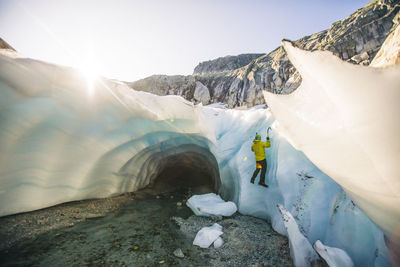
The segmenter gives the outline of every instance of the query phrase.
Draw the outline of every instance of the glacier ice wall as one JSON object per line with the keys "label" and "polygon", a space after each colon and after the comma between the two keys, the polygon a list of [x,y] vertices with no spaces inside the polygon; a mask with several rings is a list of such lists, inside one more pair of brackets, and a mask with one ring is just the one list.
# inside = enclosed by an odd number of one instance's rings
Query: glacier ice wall
{"label": "glacier ice wall", "polygon": [[[230,140],[240,140],[237,145],[237,153],[230,159],[228,164],[234,178],[239,184],[238,208],[241,213],[267,219],[276,231],[287,236],[286,230],[277,206],[279,204],[285,207],[294,217],[302,234],[313,244],[318,240],[329,246],[340,248],[346,251],[357,267],[358,266],[391,266],[388,252],[382,231],[355,205],[338,184],[319,169],[300,151],[295,149],[279,132],[279,125],[266,111],[266,120],[248,125],[247,129],[243,130],[246,135],[248,130],[249,137],[242,140],[240,132],[226,132],[224,136]],[[274,127],[270,135],[272,142],[271,148],[267,150],[267,171],[266,182],[269,186],[268,190],[258,185],[249,182],[255,167],[254,156],[250,149],[253,137],[252,133],[259,132],[265,137],[265,130],[270,126]]]}
{"label": "glacier ice wall", "polygon": [[[0,57],[0,216],[33,210],[75,200],[106,197],[140,189],[152,182],[167,165],[179,156],[183,159],[189,153],[200,166],[214,177],[214,186],[225,199],[238,201],[240,188],[240,184],[236,176],[237,167],[233,163],[241,143],[252,138],[253,134],[248,126],[265,121],[265,117],[271,115],[262,110],[255,110],[248,112],[195,106],[191,103],[178,96],[158,96],[143,92],[137,92],[120,82],[100,78],[90,87],[85,78],[78,70],[2,53]],[[247,134],[242,129],[249,129]]]}
{"label": "glacier ice wall", "polygon": [[149,94],[133,91],[123,84],[100,78],[94,86],[95,92],[89,91],[84,77],[76,70],[52,65],[30,59],[1,56],[0,61],[0,195],[0,215],[4,215],[37,209],[68,201],[91,198],[105,197],[139,189],[150,183],[165,166],[170,156],[186,153],[195,153],[198,157],[215,177],[215,188],[219,187],[219,175],[217,162],[209,151],[213,145],[197,125],[197,109],[181,98],[172,96],[160,98]]}
{"label": "glacier ice wall", "polygon": [[[105,79],[98,79],[92,88],[78,71],[29,59],[0,55],[0,216],[38,209],[69,201],[85,199],[106,197],[140,189],[151,183],[166,166],[180,157],[190,154],[214,177],[215,187],[225,199],[235,201],[240,212],[269,220],[277,232],[287,235],[277,204],[284,206],[294,217],[302,233],[312,243],[319,239],[325,244],[346,250],[356,265],[371,266],[376,262],[387,264],[388,256],[382,233],[357,207],[347,208],[351,203],[339,185],[320,170],[288,142],[270,112],[264,109],[234,110],[197,106],[177,96],[158,96],[133,90],[121,83]],[[265,138],[266,129],[270,126],[274,129],[271,133],[272,146],[267,152],[268,169],[266,182],[270,185],[269,189],[248,183],[255,166],[254,155],[250,148],[256,131]],[[359,231],[348,231],[345,238],[342,229],[354,229],[360,225]]]}
{"label": "glacier ice wall", "polygon": [[281,130],[296,148],[302,151],[322,170],[340,184],[351,197],[368,215],[375,222],[391,237],[400,240],[399,224],[400,220],[400,167],[398,163],[400,156],[400,124],[398,118],[400,110],[400,65],[382,69],[378,69],[350,64],[342,61],[328,52],[306,52],[292,46],[289,42],[285,42],[284,46],[291,60],[303,77],[303,81],[299,89],[289,96],[278,96],[265,92],[266,100],[281,126]]}

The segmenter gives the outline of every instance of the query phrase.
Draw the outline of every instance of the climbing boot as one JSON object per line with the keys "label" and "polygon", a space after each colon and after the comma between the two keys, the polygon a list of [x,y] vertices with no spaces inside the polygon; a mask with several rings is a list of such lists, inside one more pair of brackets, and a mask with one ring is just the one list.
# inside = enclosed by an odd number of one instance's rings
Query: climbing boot
{"label": "climbing boot", "polygon": [[268,188],[268,185],[264,183],[260,183],[262,182],[258,183],[258,184],[267,188]]}

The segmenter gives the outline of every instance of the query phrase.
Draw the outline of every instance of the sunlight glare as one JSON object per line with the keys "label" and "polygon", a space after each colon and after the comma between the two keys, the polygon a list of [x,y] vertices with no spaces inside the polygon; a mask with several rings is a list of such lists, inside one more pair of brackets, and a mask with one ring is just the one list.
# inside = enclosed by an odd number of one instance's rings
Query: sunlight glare
{"label": "sunlight glare", "polygon": [[85,78],[86,80],[88,91],[89,96],[92,97],[94,94],[95,85],[96,81],[100,78],[99,71],[99,66],[94,55],[93,47],[89,47],[87,50],[86,56],[83,62],[81,62],[79,69]]}

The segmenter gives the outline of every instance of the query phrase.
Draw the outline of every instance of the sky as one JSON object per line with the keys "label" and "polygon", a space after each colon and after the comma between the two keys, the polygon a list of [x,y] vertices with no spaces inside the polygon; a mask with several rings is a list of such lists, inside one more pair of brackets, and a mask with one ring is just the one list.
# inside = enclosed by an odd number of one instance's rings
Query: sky
{"label": "sky", "polygon": [[345,18],[358,9],[370,2],[366,0],[245,0],[85,0],[0,0],[0,37],[25,56],[63,65],[71,66],[81,69],[89,69],[93,73],[125,81],[134,81],[154,74],[183,75],[192,74],[194,67],[200,62],[228,55],[236,55],[244,53],[267,53],[278,47],[283,38],[294,40],[328,28],[334,22]]}

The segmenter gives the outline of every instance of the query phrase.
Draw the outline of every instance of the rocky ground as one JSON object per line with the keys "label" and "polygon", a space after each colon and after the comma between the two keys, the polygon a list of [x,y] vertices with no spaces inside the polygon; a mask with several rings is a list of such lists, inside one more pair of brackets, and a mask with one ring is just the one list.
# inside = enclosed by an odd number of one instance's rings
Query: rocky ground
{"label": "rocky ground", "polygon": [[[228,218],[210,218],[194,216],[184,203],[189,195],[187,191],[164,193],[154,195],[145,190],[136,193],[105,199],[72,202],[37,211],[0,218],[0,266],[52,266],[56,265],[73,266],[204,266],[292,266],[287,238],[274,232],[269,224],[263,220],[238,214]],[[223,246],[218,249],[212,247],[205,249],[192,245],[195,235],[202,227],[212,225],[215,221],[223,227]],[[176,249],[181,249],[185,257],[180,258],[173,254]]]}
{"label": "rocky ground", "polygon": [[210,226],[216,222],[222,226],[224,234],[221,236],[224,241],[224,245],[218,249],[213,248],[212,246],[208,249],[201,249],[196,247],[198,257],[202,258],[209,259],[208,266],[293,266],[290,258],[287,238],[280,235],[273,231],[270,225],[263,220],[253,217],[237,214],[228,218],[218,218],[200,217],[192,215],[187,220],[177,217],[173,218],[180,227],[180,231],[190,240],[194,240],[197,231],[203,227]]}

